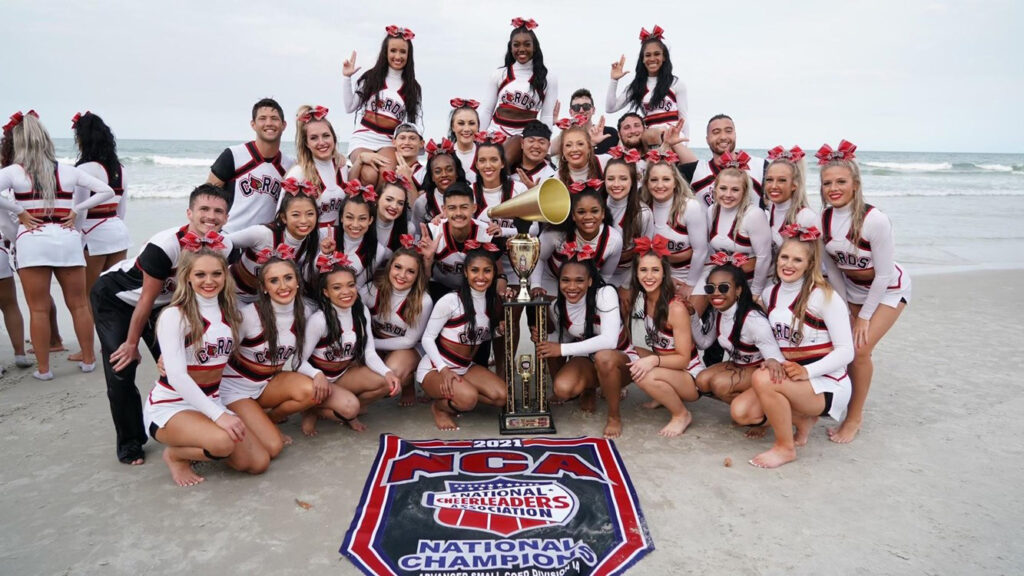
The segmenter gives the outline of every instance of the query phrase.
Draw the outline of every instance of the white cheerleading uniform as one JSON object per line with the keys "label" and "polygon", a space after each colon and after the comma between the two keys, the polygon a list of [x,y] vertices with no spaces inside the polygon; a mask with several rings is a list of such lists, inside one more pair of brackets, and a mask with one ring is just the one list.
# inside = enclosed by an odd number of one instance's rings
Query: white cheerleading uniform
{"label": "white cheerleading uniform", "polygon": [[[229,359],[224,371],[220,389],[221,398],[225,406],[244,398],[258,399],[276,373],[290,368],[293,356],[297,353],[297,337],[293,305],[271,302],[277,333],[276,359],[272,361],[268,342],[265,335],[259,314],[255,306],[249,305],[240,307],[242,322],[239,332],[240,341],[237,347],[237,353]],[[294,370],[312,378],[317,373],[305,364]],[[262,366],[259,372],[251,370],[245,362]],[[314,309],[310,308],[306,311],[307,318],[313,313]]]}
{"label": "white cheerleading uniform", "polygon": [[[851,208],[849,204],[841,208],[826,207],[821,218],[824,248],[829,257],[825,263],[831,283],[844,299],[852,304],[862,305],[858,317],[869,321],[880,303],[896,309],[901,301],[909,303],[911,296],[911,278],[894,260],[894,240],[890,219],[878,210],[867,204],[859,243],[855,246],[850,238]],[[874,279],[868,282],[854,280],[845,274],[847,270],[874,270]]]}
{"label": "white cheerleading uniform", "polygon": [[[379,216],[375,218],[374,224],[376,228],[377,240],[379,245],[386,248],[392,253],[402,246],[400,238],[400,231],[395,225],[395,221],[385,223],[383,219]],[[408,216],[410,212],[407,208],[405,213],[399,217],[407,220],[406,227],[407,231],[406,233],[412,235],[413,231],[413,225],[408,222]]]}
{"label": "white cheerleading uniform", "polygon": [[[18,215],[26,211],[43,221],[42,225],[30,231],[19,223],[15,239],[15,265],[18,269],[37,266],[54,267],[68,267],[85,266],[82,236],[78,228],[70,229],[62,227],[61,220],[73,212],[77,215],[84,215],[86,211],[109,201],[114,197],[114,190],[102,181],[75,167],[59,164],[55,165],[55,188],[52,208],[47,208],[41,195],[32,189],[33,183],[28,175],[20,165],[14,164],[0,170],[0,190],[12,188],[13,199],[0,198],[0,209]],[[89,198],[89,191],[96,193]]]}
{"label": "white cheerleading uniform", "polygon": [[[677,354],[674,334],[663,330],[655,325],[654,318],[645,312],[644,318],[645,336],[645,345],[653,352],[660,355]],[[705,368],[698,352],[698,348],[695,340],[691,340],[691,349],[688,354],[689,360],[686,370],[694,379]],[[685,329],[690,330],[691,326],[687,325]]]}
{"label": "white cheerleading uniform", "polygon": [[[439,226],[431,224],[427,225],[431,238],[436,238],[440,233],[441,237],[435,253],[431,276],[431,280],[439,283],[452,290],[457,289],[463,281],[466,250],[463,242],[456,241],[452,235],[448,221],[443,221]],[[470,225],[470,229],[467,239],[474,239],[481,243],[491,242],[492,237],[486,233],[486,224],[474,219]]]}
{"label": "white cheerleading uniform", "polygon": [[610,158],[610,156],[604,155],[594,155],[597,166],[597,174],[592,177],[590,172],[591,166],[589,163],[579,170],[569,167],[569,175],[571,182],[565,183],[567,187],[576,182],[584,182],[592,178],[603,179],[604,171],[605,166]]}
{"label": "white cheerleading uniform", "polygon": [[[377,355],[368,308],[363,307],[365,333],[363,342],[358,342],[354,327],[351,308],[340,308],[332,304],[328,310],[317,312],[308,317],[306,325],[303,366],[298,370],[302,373],[314,377],[320,371],[332,383],[340,379],[352,365],[357,349],[363,349],[362,364],[381,376],[386,376],[390,370]],[[325,314],[336,313],[342,334],[337,342],[328,342],[328,329]]]}
{"label": "white cheerleading uniform", "polygon": [[[314,164],[322,183],[319,189],[319,196],[315,199],[319,212],[318,225],[322,227],[337,225],[340,217],[339,212],[341,204],[347,197],[344,191],[344,187],[348,179],[348,166],[337,167],[333,160],[323,161],[314,158]],[[287,172],[285,177],[303,181],[309,180],[300,165],[296,164]],[[278,202],[279,207],[283,199],[283,195]]]}
{"label": "white cheerleading uniform", "polygon": [[[672,278],[694,287],[698,286],[708,253],[708,239],[706,210],[697,199],[688,199],[681,220],[677,217],[676,222],[669,222],[671,216],[672,200],[662,202],[654,201],[652,209],[653,219],[653,232],[649,237],[660,234],[668,240],[669,255]],[[685,253],[691,250],[690,257],[676,263],[671,261],[676,255]]]}
{"label": "white cheerleading uniform", "polygon": [[401,315],[406,305],[406,300],[410,290],[392,290],[390,302],[382,302],[375,283],[370,283],[360,293],[361,299],[368,308],[371,315],[371,323],[377,351],[384,352],[414,349],[419,345],[433,307],[433,302],[428,293],[424,292],[421,298],[421,312],[412,325],[407,324]]}
{"label": "white cheerleading uniform", "polygon": [[[109,201],[88,210],[82,228],[85,246],[91,256],[113,254],[127,250],[132,246],[128,229],[125,223],[126,204],[123,168],[119,165],[115,174],[110,174],[104,166],[97,162],[88,162],[78,166],[79,169],[108,184],[114,191],[114,197]],[[76,187],[75,193],[79,194],[87,192]]]}
{"label": "white cheerleading uniform", "polygon": [[521,164],[511,171],[510,177],[515,181],[524,184],[518,173],[518,169],[522,169],[526,174],[529,177],[538,185],[549,178],[558,178],[558,172],[550,160],[545,160],[530,170],[523,168]]}
{"label": "white cheerleading uniform", "polygon": [[157,321],[156,332],[163,360],[166,376],[161,376],[150,393],[143,410],[144,425],[148,431],[154,427],[163,428],[175,414],[187,410],[198,411],[214,422],[227,411],[219,396],[220,379],[211,384],[199,385],[189,374],[196,372],[219,371],[225,367],[234,347],[234,343],[230,328],[224,321],[217,297],[207,298],[195,295],[205,326],[202,342],[196,343],[188,341],[190,329],[185,323],[179,307],[170,307],[164,310]]}
{"label": "white cheerleading uniform", "polygon": [[[625,352],[630,347],[623,334],[617,293],[613,286],[604,286],[598,289],[595,300],[595,310],[588,309],[585,296],[574,304],[563,299],[561,306],[557,301],[552,302],[550,311],[551,325],[555,330],[547,335],[547,340],[560,343],[562,357],[590,357],[603,350],[619,350]],[[594,336],[584,339],[585,323],[588,316],[594,316],[593,323]],[[560,340],[560,326],[563,333]]]}
{"label": "white cheerleading uniform", "polygon": [[[695,196],[703,202],[705,206],[711,206],[714,202],[713,185],[718,173],[723,169],[712,160],[698,160],[689,181]],[[763,176],[767,161],[758,157],[750,156],[748,163],[750,169],[746,171],[752,188],[757,197],[763,197]]]}
{"label": "white cheerleading uniform", "polygon": [[[0,280],[13,277],[13,251],[14,241],[17,234],[18,222],[11,212],[5,209],[0,209]],[[14,193],[8,189],[0,192],[0,197],[6,200],[10,200]]]}
{"label": "white cheerleading uniform", "polygon": [[[667,93],[662,101],[653,105],[650,100],[657,83],[657,76],[647,76],[646,89],[640,107],[635,111],[643,117],[645,126],[649,128],[656,126],[668,126],[688,117],[688,99],[686,85],[679,78],[674,77]],[[608,88],[606,96],[606,113],[613,113],[623,109],[630,103],[628,99],[630,81],[622,93],[618,93],[619,80],[611,79]],[[683,136],[689,137],[689,122],[684,122],[683,129]]]}
{"label": "white cheerleading uniform", "polygon": [[[740,224],[735,221],[740,207],[722,208],[716,211],[714,206],[708,209],[707,215],[710,222],[708,232],[709,257],[718,252],[724,252],[731,255],[742,254],[750,258],[756,258],[754,271],[746,274],[753,295],[759,295],[764,288],[772,267],[772,246],[771,233],[765,212],[753,205],[749,205]],[[706,262],[699,284],[705,282],[715,265]]]}
{"label": "white cheerleading uniform", "polygon": [[[352,151],[361,148],[374,151],[393,145],[394,128],[406,121],[408,114],[404,98],[400,92],[404,85],[402,77],[403,71],[389,68],[385,80],[385,86],[361,106],[355,83],[352,77],[343,77],[343,101],[346,112],[357,113],[356,127],[348,141],[348,150]],[[392,120],[394,125],[389,128],[375,123],[373,117],[367,118],[367,112]]]}
{"label": "white cheerleading uniform", "polygon": [[[628,256],[621,254],[616,271],[613,275],[610,283],[614,286],[623,287],[628,287],[632,280],[633,263],[636,257],[632,252]],[[613,222],[612,226],[622,235],[624,222],[628,199],[617,200],[608,195],[607,200],[607,208],[611,215]],[[647,205],[639,203],[640,210],[637,215],[639,225],[634,229],[637,236],[653,238],[654,233],[653,213]],[[632,250],[634,238],[623,238],[623,251]]]}
{"label": "white cheerleading uniform", "polygon": [[761,296],[768,311],[768,319],[783,354],[799,354],[800,359],[795,361],[804,366],[815,394],[832,393],[832,402],[828,414],[837,421],[844,420],[852,389],[852,385],[846,368],[853,360],[855,353],[847,307],[839,295],[834,293],[829,296],[820,288],[814,289],[810,294],[800,331],[794,331],[797,323],[793,309],[803,286],[802,282],[787,283],[783,282],[768,287]]}
{"label": "white cheerleading uniform", "polygon": [[[302,255],[302,249],[305,239],[294,238],[286,228],[270,225],[255,225],[233,233],[227,236],[234,247],[242,250],[241,257],[230,266],[230,272],[236,283],[236,289],[240,302],[251,303],[255,301],[259,290],[258,280],[261,264],[257,263],[259,252],[264,249],[274,250],[279,244],[285,244],[296,250],[297,264],[301,271],[305,261]],[[310,235],[310,241],[319,242],[315,229]],[[311,282],[312,278],[302,278],[307,284]]]}
{"label": "white cheerleading uniform", "polygon": [[[782,227],[786,225],[785,220],[791,204],[792,199],[778,203],[769,202],[765,210],[767,215],[772,235],[773,245],[776,251],[780,248],[785,239],[780,232]],[[800,228],[820,227],[821,222],[820,217],[814,210],[808,207],[804,207],[799,210],[796,215],[795,222]]]}
{"label": "white cheerleading uniform", "polygon": [[446,367],[459,375],[464,375],[473,364],[472,354],[465,357],[458,354],[452,350],[450,344],[478,346],[492,339],[492,331],[487,313],[486,293],[470,289],[475,317],[475,330],[471,334],[468,328],[468,318],[457,292],[450,292],[441,297],[432,310],[423,335],[422,344],[425,353],[418,366],[416,373],[416,382],[421,383],[431,371],[439,371]]}
{"label": "white cheerleading uniform", "polygon": [[[486,211],[526,191],[526,185],[510,179],[497,188],[491,189],[484,188],[482,183],[472,184],[476,207],[474,218],[485,225],[489,224],[492,220]],[[496,220],[502,230],[501,236],[509,237],[517,234],[513,218],[500,218]]]}
{"label": "white cheerleading uniform", "polygon": [[[486,96],[478,108],[481,131],[487,131],[489,127],[501,131],[510,136],[520,136],[524,127],[533,119],[538,119],[549,127],[554,124],[553,111],[558,94],[557,81],[554,75],[547,70],[545,94],[537,94],[529,84],[533,74],[533,59],[525,64],[513,62],[511,68],[501,67],[494,72],[486,88]],[[532,118],[521,120],[510,120],[503,117],[502,110],[526,111],[532,113]]]}
{"label": "white cheerleading uniform", "polygon": [[225,188],[231,196],[228,222],[224,226],[224,234],[251,226],[271,222],[274,218],[281,192],[281,183],[286,173],[295,163],[294,159],[279,152],[271,158],[265,158],[261,156],[254,141],[229,147],[223,151],[211,167],[212,174],[225,183]]}
{"label": "white cheerleading uniform", "polygon": [[[136,257],[123,260],[101,274],[105,277],[109,277],[116,290],[116,295],[120,300],[133,307],[138,304],[142,294],[143,273],[164,283],[153,304],[154,310],[170,304],[176,285],[177,268],[182,252],[182,238],[188,233],[188,226],[161,231],[145,243]],[[218,251],[226,257],[230,252],[232,247],[230,239],[224,238],[225,249]]]}
{"label": "white cheerleading uniform", "polygon": [[[558,277],[562,266],[569,258],[558,252],[567,240],[564,233],[560,230],[549,229],[540,234],[540,252],[537,263],[530,278],[530,289],[541,287],[550,295],[558,294]],[[618,267],[623,245],[621,233],[613,227],[602,224],[596,236],[589,240],[583,239],[578,232],[572,240],[580,247],[587,244],[595,250],[595,265],[605,283],[611,284]]]}
{"label": "white cheerleading uniform", "polygon": [[[418,239],[421,235],[421,231],[419,227],[421,223],[429,224],[435,215],[444,215],[443,206],[443,193],[435,189],[432,193],[423,192],[414,202],[411,209],[411,226],[412,232]],[[434,216],[430,215],[430,210],[434,210]]]}
{"label": "white cheerleading uniform", "polygon": [[475,144],[470,151],[462,151],[456,143],[455,148],[455,156],[461,164],[466,176],[466,180],[472,187],[476,182],[477,176],[473,169],[475,165],[477,151],[477,147]]}
{"label": "white cheerleading uniform", "polygon": [[355,273],[356,286],[360,289],[372,280],[376,270],[391,256],[391,251],[378,241],[372,262],[365,261],[360,252],[363,243],[369,241],[365,235],[359,239],[351,238],[341,226],[326,229],[328,234],[333,234],[337,248],[344,252],[351,262],[349,266]]}
{"label": "white cheerleading uniform", "polygon": [[749,311],[741,329],[739,343],[734,347],[730,339],[736,319],[737,306],[735,303],[724,311],[711,308],[713,318],[710,330],[704,334],[700,317],[696,315],[691,316],[691,329],[696,345],[701,349],[707,349],[716,339],[723,349],[730,354],[730,361],[738,367],[753,366],[760,364],[766,359],[772,359],[782,363],[784,359],[767,318],[755,311]]}

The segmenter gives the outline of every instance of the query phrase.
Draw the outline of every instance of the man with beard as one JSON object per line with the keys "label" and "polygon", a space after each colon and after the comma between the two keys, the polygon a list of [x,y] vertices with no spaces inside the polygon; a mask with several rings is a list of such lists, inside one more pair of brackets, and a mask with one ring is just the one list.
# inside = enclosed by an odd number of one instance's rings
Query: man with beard
{"label": "man with beard", "polygon": [[719,171],[727,167],[735,167],[747,172],[754,192],[759,199],[762,195],[762,185],[763,175],[767,162],[763,159],[747,155],[741,150],[736,150],[736,141],[735,126],[732,118],[724,114],[719,114],[712,117],[707,125],[706,140],[713,156],[711,160],[698,160],[679,135],[681,126],[677,125],[665,135],[665,140],[680,157],[679,167],[682,174],[690,183],[695,195],[708,207],[713,203],[712,190],[714,181]]}

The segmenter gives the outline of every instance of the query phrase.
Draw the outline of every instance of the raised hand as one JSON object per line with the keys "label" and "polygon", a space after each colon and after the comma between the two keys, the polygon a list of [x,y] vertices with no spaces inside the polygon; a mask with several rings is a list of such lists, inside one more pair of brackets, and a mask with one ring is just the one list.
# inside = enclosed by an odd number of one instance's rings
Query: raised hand
{"label": "raised hand", "polygon": [[343,68],[342,72],[345,77],[351,77],[362,68],[360,67],[356,67],[356,58],[357,54],[356,51],[353,51],[349,59],[344,60],[343,64]]}
{"label": "raised hand", "polygon": [[616,81],[622,78],[630,72],[625,69],[626,60],[624,55],[620,55],[620,61],[611,63],[611,78]]}
{"label": "raised hand", "polygon": [[593,145],[596,146],[608,138],[611,135],[604,133],[605,123],[605,118],[602,114],[597,124],[593,125],[589,129],[589,134]]}

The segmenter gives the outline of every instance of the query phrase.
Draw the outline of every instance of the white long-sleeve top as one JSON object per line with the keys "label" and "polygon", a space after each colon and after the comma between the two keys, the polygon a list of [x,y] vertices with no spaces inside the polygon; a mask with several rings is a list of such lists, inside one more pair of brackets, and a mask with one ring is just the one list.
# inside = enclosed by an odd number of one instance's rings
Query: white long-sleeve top
{"label": "white long-sleeve top", "polygon": [[[561,230],[546,230],[540,234],[540,255],[530,279],[530,288],[543,287],[548,294],[555,294],[557,290],[558,274],[567,257],[558,252],[567,240]],[[623,244],[621,233],[613,227],[602,224],[596,236],[589,240],[584,239],[577,232],[573,241],[580,245],[590,245],[595,251],[595,264],[599,270],[602,278],[607,283],[611,283],[618,266]]]}
{"label": "white long-sleeve top", "polygon": [[376,284],[371,282],[365,286],[361,292],[362,300],[369,310],[372,320],[372,329],[374,334],[376,349],[381,352],[414,349],[422,338],[433,308],[433,301],[427,292],[422,295],[421,312],[410,326],[401,316],[410,290],[392,290],[390,302],[382,302]]}
{"label": "white long-sleeve top", "polygon": [[556,330],[548,335],[548,341],[559,342],[559,325],[563,327],[563,338],[569,339],[560,343],[562,356],[588,356],[603,350],[613,350],[617,348],[621,325],[617,292],[613,286],[604,286],[597,290],[595,301],[597,316],[594,320],[594,337],[583,340],[586,317],[596,312],[588,309],[585,297],[575,303],[565,301],[564,306],[559,306],[553,302],[551,308],[551,324]]}
{"label": "white long-sleeve top", "polygon": [[[356,123],[372,129],[373,124],[368,122],[364,123],[365,112],[369,111],[393,119],[396,125],[407,120],[408,115],[404,98],[400,93],[404,83],[402,79],[402,71],[389,68],[385,80],[385,87],[372,97],[368,99],[364,106],[360,108],[360,103],[353,77],[343,77],[343,102],[346,112],[353,113],[358,111]],[[418,126],[422,134],[422,126]],[[423,115],[419,115],[421,121]]]}
{"label": "white long-sleeve top", "polygon": [[[725,252],[729,254],[743,254],[749,257],[756,257],[754,273],[750,279],[752,294],[759,295],[766,285],[772,265],[772,237],[765,212],[753,205],[748,206],[741,222],[735,222],[740,207],[725,208],[721,206],[716,214],[715,206],[710,207],[707,212],[709,221],[708,232],[708,252],[709,256],[719,252]],[[709,270],[710,265],[704,268]]]}
{"label": "white long-sleeve top", "polygon": [[513,62],[509,75],[503,65],[494,72],[485,88],[485,95],[477,110],[480,117],[480,128],[485,131],[490,127],[496,108],[508,108],[536,112],[539,120],[550,127],[554,122],[553,113],[558,94],[557,79],[549,69],[546,78],[547,84],[544,95],[537,94],[529,84],[533,74],[533,59],[524,64]]}
{"label": "white long-sleeve top", "polygon": [[[657,83],[657,76],[647,76],[646,91],[642,100],[642,105],[637,111],[644,119],[645,125],[649,127],[660,124],[674,123],[680,119],[686,120],[688,116],[688,98],[686,85],[678,77],[674,77],[668,92],[662,102],[652,106],[650,100]],[[609,83],[606,98],[606,113],[613,113],[622,109],[629,103],[628,98],[629,86],[632,79],[630,78],[622,92],[618,92],[619,80],[611,79]],[[683,134],[689,138],[689,122],[684,122],[683,129]]]}
{"label": "white long-sleeve top", "polygon": [[784,358],[781,352],[768,319],[754,311],[749,312],[743,322],[738,346],[734,347],[730,338],[736,320],[737,303],[723,311],[712,309],[713,318],[711,329],[706,333],[702,332],[700,316],[694,315],[690,318],[694,339],[700,349],[707,349],[716,339],[723,349],[729,352],[731,361],[740,366],[753,365],[761,362],[765,359],[772,359],[782,362]]}
{"label": "white long-sleeve top", "polygon": [[[124,221],[126,213],[126,206],[124,172],[121,168],[119,187],[113,188],[114,196],[107,202],[89,209],[84,221],[83,227],[88,229],[94,224],[105,218],[113,216]],[[78,169],[109,185],[111,184],[111,179],[105,167],[97,162],[88,162],[77,166]],[[91,194],[90,190],[78,190],[84,186],[76,186],[75,193],[76,197]]]}
{"label": "white long-sleeve top", "polygon": [[422,338],[422,345],[435,370],[439,371],[445,367],[468,367],[472,362],[472,358],[457,357],[450,350],[446,356],[439,346],[439,341],[443,340],[456,344],[473,346],[488,341],[491,337],[491,326],[487,311],[486,293],[471,290],[471,294],[474,311],[475,331],[470,333],[468,329],[468,319],[457,292],[450,292],[441,297],[433,308]]}
{"label": "white long-sleeve top", "polygon": [[[316,200],[320,212],[318,222],[321,227],[337,225],[339,220],[339,209],[346,196],[343,188],[348,179],[348,166],[337,166],[332,159],[325,161],[314,159],[314,164],[322,183],[319,195]],[[301,165],[297,164],[286,172],[286,178],[295,178],[300,181],[305,181],[309,180]],[[278,202],[278,208],[285,197],[283,193]]]}
{"label": "white long-sleeve top", "polygon": [[[792,199],[777,203],[769,203],[765,210],[768,220],[772,235],[773,244],[776,249],[780,248],[785,239],[780,234],[781,228],[786,225],[786,217],[792,203]],[[820,216],[812,209],[808,207],[804,207],[799,210],[796,215],[796,224],[803,228],[820,227]]]}
{"label": "white long-sleeve top", "polygon": [[695,199],[690,198],[686,203],[681,220],[677,217],[675,222],[670,222],[672,199],[663,202],[653,201],[653,233],[650,237],[660,234],[667,239],[670,252],[676,254],[692,249],[690,259],[685,262],[671,262],[671,271],[673,279],[686,283],[692,287],[698,285],[708,254],[708,226],[705,208]]}
{"label": "white long-sleeve top", "polygon": [[820,288],[815,288],[810,294],[800,331],[795,330],[797,320],[792,309],[803,286],[802,282],[781,282],[768,287],[761,296],[768,310],[768,318],[776,339],[784,355],[789,351],[798,351],[804,354],[805,361],[816,357],[811,354],[815,349],[824,352],[811,362],[803,364],[811,378],[827,375],[840,377],[847,372],[847,367],[853,360],[855,353],[848,311],[844,301],[835,293],[828,295]]}
{"label": "white long-sleeve top", "polygon": [[34,216],[41,218],[48,218],[55,222],[64,217],[71,211],[83,217],[86,211],[114,199],[114,190],[103,181],[76,167],[60,164],[56,164],[56,186],[52,211],[47,209],[41,195],[32,190],[33,184],[30,177],[20,165],[13,164],[0,170],[0,190],[11,188],[14,194],[11,200],[0,195],[0,209],[19,215],[27,210]]}
{"label": "white long-sleeve top", "polygon": [[[306,325],[303,357],[303,362],[298,371],[311,377],[321,372],[332,382],[341,377],[350,366],[357,347],[363,348],[363,363],[378,375],[385,376],[390,370],[377,354],[369,310],[364,305],[365,329],[365,338],[363,342],[358,342],[353,323],[351,308],[341,308],[333,305],[326,311],[319,311],[308,317]],[[325,313],[333,313],[337,315],[341,330],[341,336],[339,342],[328,342],[328,329]]]}

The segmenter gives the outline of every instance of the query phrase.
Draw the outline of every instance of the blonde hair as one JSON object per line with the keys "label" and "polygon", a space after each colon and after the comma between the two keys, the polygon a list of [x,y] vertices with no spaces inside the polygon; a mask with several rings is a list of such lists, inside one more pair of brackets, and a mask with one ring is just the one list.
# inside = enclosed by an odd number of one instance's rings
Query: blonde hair
{"label": "blonde hair", "polygon": [[[864,219],[866,215],[866,204],[863,197],[861,176],[858,164],[852,160],[833,159],[821,166],[820,175],[822,176],[827,169],[834,167],[846,168],[850,173],[855,188],[851,202],[851,216],[850,229],[848,236],[856,252],[861,239],[861,235]],[[820,187],[819,191],[823,206],[832,207],[828,200],[823,188]]]}
{"label": "blonde hair", "polygon": [[205,328],[195,293],[189,281],[189,277],[196,261],[201,257],[207,256],[217,259],[224,273],[224,287],[218,295],[218,302],[224,321],[229,327],[235,344],[232,355],[239,349],[238,331],[242,321],[236,299],[236,287],[228,268],[227,260],[221,253],[204,247],[195,252],[183,252],[180,260],[176,278],[177,283],[170,306],[177,306],[181,310],[182,325],[187,331],[186,342],[194,344],[202,341]]}
{"label": "blonde hair", "polygon": [[[778,165],[787,166],[790,170],[791,176],[795,189],[790,200],[790,205],[784,218],[783,225],[796,224],[798,213],[803,209],[809,207],[806,194],[805,163],[803,158],[795,162],[785,158],[777,158],[771,162],[765,170],[765,175],[772,166]],[[766,205],[771,203],[766,190],[764,193],[764,201]]]}
{"label": "blonde hair", "polygon": [[44,202],[44,206],[48,213],[52,211],[54,204],[56,185],[56,161],[53,143],[47,131],[36,117],[26,114],[22,122],[13,128],[12,133],[14,153],[12,162],[21,166],[31,181],[33,191],[37,192]]}
{"label": "blonde hair", "polygon": [[641,193],[641,200],[653,209],[653,196],[649,189],[649,180],[655,166],[664,166],[670,169],[674,184],[673,200],[669,215],[668,226],[674,226],[678,223],[682,223],[688,201],[695,198],[692,189],[674,164],[663,160],[647,165],[644,176],[644,181]]}
{"label": "blonde hair", "polygon": [[[716,192],[720,179],[724,176],[729,176],[739,178],[742,183],[741,186],[743,192],[743,196],[739,203],[733,229],[733,233],[730,237],[735,242],[740,230],[744,216],[748,208],[751,203],[749,198],[751,189],[750,180],[746,172],[737,168],[732,167],[728,167],[721,170],[717,175],[714,181],[713,188]],[[717,198],[716,193],[713,208],[712,221],[719,216],[721,208]]]}
{"label": "blonde hair", "polygon": [[345,157],[337,149],[338,141],[336,133],[332,125],[326,116],[321,120],[312,119],[308,122],[302,122],[301,117],[305,114],[312,111],[313,107],[309,105],[301,105],[296,114],[296,159],[303,172],[304,178],[315,186],[321,191],[325,189],[326,185],[322,180],[316,167],[313,155],[306,142],[307,137],[306,128],[309,123],[316,122],[323,122],[327,124],[335,143],[332,159],[335,165],[339,168],[345,164]]}
{"label": "blonde hair", "polygon": [[[808,255],[808,267],[804,274],[800,292],[793,304],[793,317],[794,333],[799,333],[803,325],[810,296],[815,289],[821,289],[824,293],[825,302],[830,301],[834,290],[831,285],[824,277],[821,264],[823,255],[823,247],[821,241],[817,239],[810,241],[803,241],[797,238],[786,238],[780,248],[779,253],[788,245],[798,244],[806,247]],[[776,255],[776,265],[773,271],[773,275],[778,276],[777,269],[777,261],[778,255]]]}

